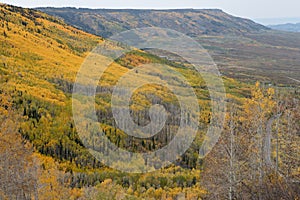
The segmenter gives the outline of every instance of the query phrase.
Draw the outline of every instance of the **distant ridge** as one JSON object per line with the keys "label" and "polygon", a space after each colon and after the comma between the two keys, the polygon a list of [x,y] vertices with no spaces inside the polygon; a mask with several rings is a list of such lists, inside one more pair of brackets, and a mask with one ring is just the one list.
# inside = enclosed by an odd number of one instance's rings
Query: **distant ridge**
{"label": "distant ridge", "polygon": [[136,9],[98,9],[76,8],[49,8],[37,8],[37,9],[49,14],[59,17],[65,20],[66,23],[74,25],[79,28],[100,36],[108,37],[117,32],[125,31],[130,29],[146,27],[158,27],[174,29],[193,37],[197,37],[199,35],[240,35],[246,33],[257,32],[270,29],[247,19],[239,18],[228,14],[219,9],[180,9],[160,10],[150,9],[152,10]]}
{"label": "distant ridge", "polygon": [[287,23],[287,24],[271,25],[269,27],[276,30],[286,31],[293,32],[300,32],[300,23],[292,24],[294,23]]}
{"label": "distant ridge", "polygon": [[188,8],[184,8],[166,9],[142,9],[126,8],[122,9],[114,8],[94,8],[70,7],[37,7],[34,9],[39,10],[56,9],[60,9],[67,10],[65,9],[76,10],[74,9],[79,10],[92,11],[90,12],[97,11],[115,11],[119,12],[134,11],[140,12],[141,11],[167,11],[165,12],[174,11],[193,11],[197,12],[202,11],[216,11],[223,12],[223,10],[221,9],[213,9],[215,8],[209,9],[202,9]]}
{"label": "distant ridge", "polygon": [[293,23],[291,24],[299,23],[300,21],[300,17],[290,17],[288,18],[257,18],[253,20],[256,22],[262,24],[266,26],[269,26],[282,24]]}

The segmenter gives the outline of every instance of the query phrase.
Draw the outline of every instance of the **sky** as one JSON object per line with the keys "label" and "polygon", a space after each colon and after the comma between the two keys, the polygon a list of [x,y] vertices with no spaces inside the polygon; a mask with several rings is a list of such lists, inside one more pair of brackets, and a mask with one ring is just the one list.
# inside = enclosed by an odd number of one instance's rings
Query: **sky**
{"label": "sky", "polygon": [[47,6],[56,7],[74,7],[97,8],[123,8],[156,9],[193,8],[218,8],[224,10],[224,11],[233,15],[252,19],[264,23],[274,24],[279,18],[283,22],[288,22],[292,19],[300,20],[300,0],[179,0],[109,0],[0,0],[1,2],[24,7],[43,7]]}

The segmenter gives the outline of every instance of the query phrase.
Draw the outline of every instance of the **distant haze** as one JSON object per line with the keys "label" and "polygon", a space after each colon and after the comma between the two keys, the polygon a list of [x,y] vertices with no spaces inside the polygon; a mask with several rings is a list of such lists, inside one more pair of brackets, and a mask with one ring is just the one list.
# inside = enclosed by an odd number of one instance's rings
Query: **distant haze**
{"label": "distant haze", "polygon": [[[161,1],[155,0],[103,0],[96,1],[92,0],[20,0],[5,0],[1,2],[24,7],[43,7],[47,6],[54,7],[74,7],[97,8],[141,8],[146,9],[191,8],[219,8],[230,14],[253,19],[272,18],[300,18],[299,10],[300,6],[300,1],[298,0],[259,0],[246,1],[238,0],[199,0],[201,1],[189,0],[182,1],[176,0],[165,0]],[[267,22],[263,20],[257,20],[264,24],[285,23],[290,21],[271,21]]]}
{"label": "distant haze", "polygon": [[258,19],[254,19],[255,22],[265,25],[272,25],[285,24],[290,23],[295,24],[300,22],[300,17],[296,18],[266,18]]}

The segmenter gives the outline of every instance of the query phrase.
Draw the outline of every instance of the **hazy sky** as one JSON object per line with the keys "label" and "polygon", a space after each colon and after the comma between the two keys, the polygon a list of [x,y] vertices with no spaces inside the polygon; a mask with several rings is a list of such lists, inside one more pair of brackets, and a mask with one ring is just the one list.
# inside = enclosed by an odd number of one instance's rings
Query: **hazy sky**
{"label": "hazy sky", "polygon": [[171,8],[219,8],[231,14],[238,16],[245,17],[253,19],[262,18],[291,18],[300,17],[300,0],[180,0],[182,1],[176,0],[0,0],[5,3],[26,7],[35,7],[48,6],[63,7],[67,6],[74,7],[101,8],[160,8],[164,9]]}

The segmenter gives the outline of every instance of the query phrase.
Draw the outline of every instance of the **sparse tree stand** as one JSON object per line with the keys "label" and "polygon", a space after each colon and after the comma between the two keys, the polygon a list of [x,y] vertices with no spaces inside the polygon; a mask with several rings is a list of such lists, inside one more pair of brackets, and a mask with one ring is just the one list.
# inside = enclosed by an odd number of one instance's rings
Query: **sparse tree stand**
{"label": "sparse tree stand", "polygon": [[230,147],[229,151],[230,167],[229,178],[229,182],[230,186],[229,187],[229,200],[232,200],[234,195],[235,189],[236,175],[235,177],[236,170],[234,166],[235,160],[235,147],[234,149],[235,141],[235,126],[233,116],[233,112],[235,111],[231,111],[230,114],[230,120],[229,124],[230,130]]}
{"label": "sparse tree stand", "polygon": [[17,131],[18,116],[15,115],[11,107],[10,100],[6,98],[10,95],[4,96],[2,92],[1,96],[0,107],[0,176],[0,195],[1,199],[33,199],[38,200],[37,191],[37,167],[35,164],[32,150],[30,146],[21,138]]}
{"label": "sparse tree stand", "polygon": [[[270,88],[266,89],[263,88],[257,83],[252,92],[252,98],[245,101],[241,107],[237,107],[237,112],[232,112],[233,107],[231,104],[226,125],[224,131],[217,145],[204,162],[205,168],[202,174],[202,179],[209,192],[207,199],[214,199],[297,199],[300,190],[294,187],[298,174],[296,165],[299,167],[300,159],[296,157],[297,151],[299,156],[299,135],[297,137],[297,132],[299,133],[299,100],[292,97],[286,94],[284,100],[280,100],[276,103],[274,99],[274,90]],[[273,141],[273,133],[276,137]],[[235,118],[233,113],[237,113]]]}

